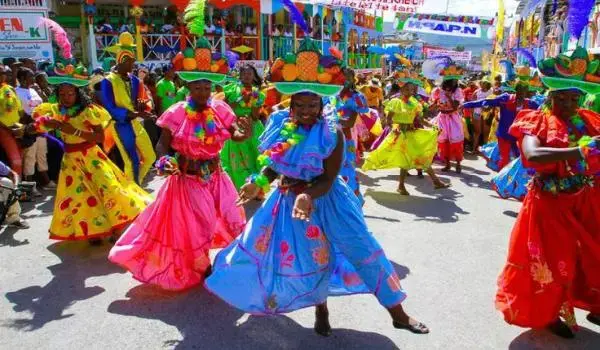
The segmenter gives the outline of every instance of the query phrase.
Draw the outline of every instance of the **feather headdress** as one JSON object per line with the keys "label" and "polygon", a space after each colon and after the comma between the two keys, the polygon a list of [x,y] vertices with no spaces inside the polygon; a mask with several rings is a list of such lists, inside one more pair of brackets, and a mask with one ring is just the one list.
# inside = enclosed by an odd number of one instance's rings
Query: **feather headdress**
{"label": "feather headdress", "polygon": [[567,17],[568,28],[571,35],[576,39],[580,38],[584,28],[588,24],[591,11],[595,4],[595,0],[571,0],[569,6]]}
{"label": "feather headdress", "polygon": [[537,68],[537,66],[536,61],[532,53],[528,50],[524,48],[520,48],[513,50],[516,52],[514,53],[520,54],[526,59],[529,66],[529,67],[533,68]]}
{"label": "feather headdress", "polygon": [[285,9],[289,12],[291,20],[305,32],[303,33],[308,33],[309,29],[307,24],[302,14],[294,4],[291,0],[282,0],[282,3]]}
{"label": "feather headdress", "polygon": [[205,26],[205,6],[206,0],[191,0],[184,10],[184,19],[191,34],[194,34],[199,37],[203,37]]}
{"label": "feather headdress", "polygon": [[46,26],[51,32],[57,45],[60,49],[63,58],[68,60],[72,58],[72,46],[69,40],[66,32],[59,24],[52,20],[41,16],[38,23],[38,27],[42,26]]}

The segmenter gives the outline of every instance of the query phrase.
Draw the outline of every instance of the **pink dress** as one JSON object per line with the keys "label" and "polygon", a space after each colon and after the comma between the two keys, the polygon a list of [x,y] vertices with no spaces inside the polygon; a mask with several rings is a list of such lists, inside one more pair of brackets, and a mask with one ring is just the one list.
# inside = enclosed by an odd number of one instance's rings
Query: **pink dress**
{"label": "pink dress", "polygon": [[[451,160],[461,161],[463,157],[463,153],[464,131],[462,118],[458,112],[445,113],[444,111],[450,111],[454,109],[451,103],[445,93],[439,88],[435,88],[432,93],[432,102],[438,104],[440,112],[433,120],[433,124],[438,126],[440,130],[438,137],[438,141],[439,157],[446,161]],[[464,95],[461,89],[457,88],[452,98],[462,104],[464,101]]]}
{"label": "pink dress", "polygon": [[[143,211],[122,236],[110,252],[109,259],[131,271],[134,278],[142,282],[156,285],[168,290],[182,290],[198,285],[203,281],[206,270],[210,266],[209,249],[224,247],[240,234],[246,223],[243,209],[235,205],[237,193],[231,179],[220,167],[205,179],[196,175],[170,175],[159,191],[156,200]],[[177,103],[168,109],[157,121],[157,125],[172,132],[172,148],[188,159],[199,160],[208,160],[217,158],[225,140],[231,138],[228,129],[235,120],[235,116],[229,106],[222,101],[213,100],[211,104],[216,116],[215,121],[217,129],[213,142],[209,145],[205,144],[194,135],[194,131],[200,122],[188,119],[185,112],[186,102]]]}

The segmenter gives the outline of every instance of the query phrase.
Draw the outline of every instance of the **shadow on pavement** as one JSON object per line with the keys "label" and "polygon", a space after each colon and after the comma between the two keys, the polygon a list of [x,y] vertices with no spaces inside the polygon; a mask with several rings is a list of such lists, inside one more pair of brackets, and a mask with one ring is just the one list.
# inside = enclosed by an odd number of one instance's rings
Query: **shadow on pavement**
{"label": "shadow on pavement", "polygon": [[64,242],[56,243],[48,247],[49,251],[58,256],[62,261],[58,264],[48,267],[53,276],[52,280],[44,286],[32,286],[16,291],[6,293],[6,298],[14,305],[13,310],[17,312],[23,312],[27,315],[31,314],[31,318],[25,318],[6,320],[2,326],[28,331],[33,331],[42,327],[50,322],[70,317],[73,314],[64,314],[65,310],[77,301],[89,299],[104,292],[103,288],[99,286],[86,287],[86,280],[91,277],[103,276],[124,271],[108,261],[107,256],[111,246],[106,244],[101,247],[93,248],[86,242]]}
{"label": "shadow on pavement", "polygon": [[503,215],[509,216],[510,217],[517,218],[518,216],[518,212],[517,212],[510,210],[505,210],[504,212],[503,210]]}
{"label": "shadow on pavement", "polygon": [[[406,213],[415,216],[417,221],[422,220],[438,222],[444,223],[455,222],[459,220],[459,214],[464,215],[470,214],[461,208],[451,199],[442,197],[434,198],[430,198],[411,196],[402,196],[396,193],[367,190],[364,195],[372,198],[380,205],[390,209]],[[447,189],[438,191],[449,191]]]}
{"label": "shadow on pavement", "polygon": [[600,334],[584,327],[580,327],[580,331],[576,335],[575,339],[563,339],[545,330],[528,330],[522,333],[510,343],[509,350],[527,350],[536,349],[551,350],[574,349],[588,350],[600,349]]}
{"label": "shadow on pavement", "polygon": [[346,329],[334,329],[332,337],[326,338],[317,335],[312,328],[305,328],[286,316],[250,316],[228,305],[202,288],[198,288],[182,293],[174,293],[163,291],[149,285],[141,285],[130,290],[127,294],[128,299],[115,301],[109,305],[108,312],[116,314],[158,320],[177,328],[183,339],[164,340],[164,347],[179,349],[356,349],[398,349],[390,339],[378,334]]}
{"label": "shadow on pavement", "polygon": [[26,230],[20,229],[13,227],[4,226],[0,226],[0,247],[7,246],[11,247],[15,247],[29,244],[28,238],[21,241],[17,240],[14,236],[19,232],[26,232]]}

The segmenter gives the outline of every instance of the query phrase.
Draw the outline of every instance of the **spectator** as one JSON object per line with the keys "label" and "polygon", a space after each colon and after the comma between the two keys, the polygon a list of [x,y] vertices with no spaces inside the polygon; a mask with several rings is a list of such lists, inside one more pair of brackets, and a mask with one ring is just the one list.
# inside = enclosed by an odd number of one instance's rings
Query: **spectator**
{"label": "spectator", "polygon": [[[144,82],[144,86],[147,90],[147,95],[151,97],[154,110],[160,116],[161,103],[161,99],[158,95],[157,87],[157,83],[158,75],[154,73],[150,73],[145,75],[143,82]],[[153,146],[156,147],[161,135],[161,129],[156,124],[156,118],[148,118],[143,121],[143,125],[145,129],[149,136]],[[168,73],[170,77],[174,76],[174,69],[171,68],[172,73]],[[175,94],[172,95],[175,97]]]}
{"label": "spectator", "polygon": [[[32,181],[35,174],[36,166],[42,181],[41,182],[42,186],[51,189],[56,188],[56,183],[50,180],[48,174],[47,151],[47,141],[45,137],[36,135],[34,131],[30,131],[22,140],[23,155],[24,159],[23,164],[23,176],[26,181]],[[22,67],[17,74],[17,78],[20,86],[15,89],[22,106],[24,113],[22,120],[24,124],[32,124],[33,120],[31,116],[34,108],[43,103],[43,100],[32,86],[34,83],[34,73],[30,69]],[[34,195],[42,195],[35,188]]]}
{"label": "spectator", "polygon": [[168,64],[163,68],[163,72],[164,78],[159,81],[156,86],[158,100],[157,103],[157,110],[159,115],[163,113],[172,105],[176,102],[175,100],[177,89],[173,80],[175,75],[175,71],[172,64]]}
{"label": "spectator", "polygon": [[128,24],[127,25],[124,21],[120,21],[119,24],[119,33],[130,32],[130,28]]}
{"label": "spectator", "polygon": [[6,216],[3,222],[7,225],[21,229],[25,229],[29,228],[29,224],[20,217],[21,211],[20,205],[18,201],[14,201],[14,203],[8,203],[11,193],[17,185],[19,176],[17,173],[0,161],[0,217],[6,212]]}
{"label": "spectator", "polygon": [[37,72],[35,75],[35,83],[32,87],[40,96],[44,102],[48,102],[53,96],[53,91],[48,83],[47,78],[47,74],[44,72]]}
{"label": "spectator", "polygon": [[290,29],[288,28],[286,28],[284,34],[285,37],[293,37],[293,35]]}
{"label": "spectator", "polygon": [[172,24],[170,23],[166,23],[160,28],[161,33],[165,34],[172,33],[175,28],[176,27]]}
{"label": "spectator", "polygon": [[279,25],[275,26],[273,31],[272,34],[274,36],[282,36],[284,33],[283,25]]}
{"label": "spectator", "polygon": [[224,33],[228,36],[232,36],[234,35],[233,28],[231,24],[227,24],[225,28],[226,32]]}
{"label": "spectator", "polygon": [[105,16],[98,24],[96,27],[96,31],[99,33],[106,34],[114,33],[114,29],[110,23],[108,16]]}
{"label": "spectator", "polygon": [[206,22],[205,29],[205,33],[209,35],[215,34],[216,28],[215,26],[210,19],[207,19]]}
{"label": "spectator", "polygon": [[9,75],[5,66],[0,65],[0,146],[7,154],[10,165],[19,175],[22,173],[22,158],[17,138],[22,136],[23,128],[19,123],[19,114],[21,109],[19,100],[13,87],[8,84]]}

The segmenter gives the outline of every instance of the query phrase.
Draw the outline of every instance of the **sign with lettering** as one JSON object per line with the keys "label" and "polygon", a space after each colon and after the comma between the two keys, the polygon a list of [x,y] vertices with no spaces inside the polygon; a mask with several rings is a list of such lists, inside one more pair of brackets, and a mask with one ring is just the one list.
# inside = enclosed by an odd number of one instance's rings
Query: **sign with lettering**
{"label": "sign with lettering", "polygon": [[420,19],[412,17],[404,20],[399,18],[398,29],[400,31],[415,32],[442,35],[447,35],[460,37],[483,38],[484,32],[487,37],[487,30],[483,30],[481,25],[469,23],[451,22],[435,20]]}
{"label": "sign with lettering", "polygon": [[259,60],[238,60],[236,63],[235,69],[239,71],[240,68],[244,66],[249,65],[253,66],[257,71],[257,73],[261,76],[263,76],[267,63],[267,61]]}
{"label": "sign with lettering", "polygon": [[43,11],[37,11],[33,10],[27,11],[15,11],[7,10],[5,11],[0,11],[0,43],[23,43],[30,42],[43,43],[41,42],[49,43],[50,39],[48,29],[44,26],[38,27],[39,17],[47,17],[47,12]]}
{"label": "sign with lettering", "polygon": [[425,4],[425,0],[330,0],[329,5],[336,7],[347,7],[362,10],[368,10],[392,12],[415,13]]}
{"label": "sign with lettering", "polygon": [[451,58],[456,61],[470,61],[472,57],[472,51],[459,51],[431,48],[424,47],[423,50],[427,59],[432,58],[443,56],[447,56]]}
{"label": "sign with lettering", "polygon": [[48,29],[44,26],[38,26],[39,17],[47,17],[47,11],[43,10],[0,10],[0,58],[8,57],[53,60],[53,52],[51,38]]}

